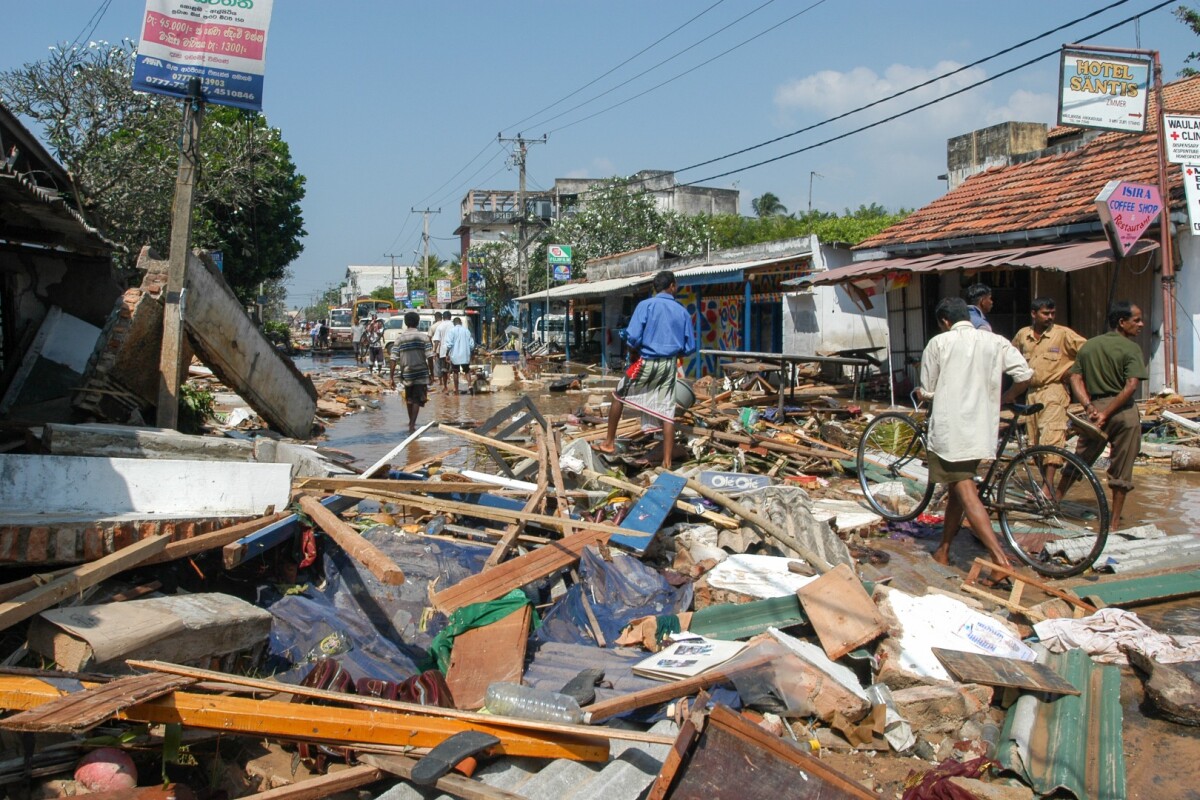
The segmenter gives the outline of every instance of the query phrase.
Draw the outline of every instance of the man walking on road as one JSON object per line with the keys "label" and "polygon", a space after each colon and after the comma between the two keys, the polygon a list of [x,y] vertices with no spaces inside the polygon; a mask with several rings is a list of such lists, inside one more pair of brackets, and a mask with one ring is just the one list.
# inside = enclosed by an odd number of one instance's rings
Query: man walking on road
{"label": "man walking on road", "polygon": [[693,352],[696,348],[692,319],[682,305],[675,300],[676,283],[673,272],[663,270],[655,275],[653,283],[655,295],[638,304],[626,329],[626,340],[629,347],[638,352],[639,357],[630,367],[614,391],[608,419],[607,437],[596,449],[607,454],[615,453],[617,429],[624,406],[629,405],[645,415],[662,421],[663,441],[663,467],[671,470],[674,445],[675,386],[678,357]]}
{"label": "man walking on road", "polygon": [[[1118,301],[1111,306],[1108,316],[1109,332],[1088,340],[1081,348],[1070,372],[1071,387],[1077,401],[1081,403],[1091,422],[1104,431],[1111,446],[1108,482],[1112,495],[1110,531],[1119,531],[1125,497],[1135,487],[1132,481],[1134,461],[1140,451],[1141,435],[1140,417],[1134,398],[1142,380],[1148,379],[1148,372],[1140,347],[1135,341],[1145,325],[1141,309],[1128,301]],[[1080,440],[1077,452],[1089,464],[1094,462],[1104,447],[1104,441],[1090,438]]]}
{"label": "man walking on road", "polygon": [[[1034,371],[1007,339],[975,327],[966,303],[961,298],[943,298],[934,312],[943,332],[930,340],[921,356],[921,397],[934,403],[929,418],[929,482],[948,484],[949,496],[941,541],[932,558],[940,564],[948,565],[950,544],[957,535],[965,517],[972,530],[991,555],[993,563],[1003,566],[1009,563],[997,540],[989,515],[979,497],[974,480],[979,462],[994,457],[998,437],[1000,405],[1011,403],[1028,385]],[[1000,391],[1002,375],[1007,373],[1015,382],[1002,396]]]}
{"label": "man walking on road", "polygon": [[[462,323],[461,318],[455,317],[452,322],[451,326],[443,341],[442,352],[448,356],[454,377],[455,394],[459,394],[459,374],[468,372],[472,353],[476,344],[470,332]],[[470,384],[468,375],[468,389]]]}
{"label": "man walking on road", "polygon": [[351,328],[352,344],[356,362],[360,364],[364,362],[363,344],[364,330],[364,325],[361,320],[353,323]]}
{"label": "man walking on road", "polygon": [[415,310],[404,314],[405,329],[392,344],[391,363],[391,382],[394,389],[397,367],[399,371],[407,408],[410,433],[415,431],[420,408],[427,403],[430,378],[430,363],[433,358],[433,349],[429,335],[419,330],[420,316]]}
{"label": "man walking on road", "polygon": [[430,336],[434,353],[433,360],[433,377],[435,381],[440,381],[442,392],[446,391],[449,374],[448,364],[441,354],[443,342],[450,326],[450,312],[434,312],[434,322],[430,330]]}
{"label": "man walking on road", "polygon": [[369,365],[369,370],[373,373],[377,371],[381,375],[383,371],[383,350],[382,346],[383,330],[383,323],[373,313],[364,334],[365,345],[368,351]]}
{"label": "man walking on road", "polygon": [[[1067,374],[1086,339],[1071,329],[1055,323],[1056,305],[1052,297],[1035,298],[1031,305],[1031,325],[1021,329],[1012,341],[1034,372],[1027,395],[1029,404],[1041,403],[1043,410],[1026,418],[1026,430],[1031,444],[1061,447],[1065,446],[1068,423],[1067,413],[1070,397],[1065,384]],[[1045,488],[1048,493],[1053,491],[1055,475],[1062,461],[1054,456],[1045,458]]]}

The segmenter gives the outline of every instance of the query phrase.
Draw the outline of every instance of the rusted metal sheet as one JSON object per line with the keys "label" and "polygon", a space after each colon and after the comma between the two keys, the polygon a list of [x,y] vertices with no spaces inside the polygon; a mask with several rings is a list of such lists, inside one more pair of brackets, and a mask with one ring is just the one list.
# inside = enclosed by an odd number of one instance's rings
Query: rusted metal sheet
{"label": "rusted metal sheet", "polygon": [[1004,766],[1023,776],[1039,796],[1064,789],[1082,800],[1123,800],[1127,797],[1122,732],[1123,713],[1120,703],[1120,672],[1116,667],[1096,664],[1083,650],[1076,650],[1045,656],[1044,663],[1081,691],[1079,696],[1058,696],[1046,699],[1030,694],[1023,696],[1009,709],[997,751],[997,760]]}

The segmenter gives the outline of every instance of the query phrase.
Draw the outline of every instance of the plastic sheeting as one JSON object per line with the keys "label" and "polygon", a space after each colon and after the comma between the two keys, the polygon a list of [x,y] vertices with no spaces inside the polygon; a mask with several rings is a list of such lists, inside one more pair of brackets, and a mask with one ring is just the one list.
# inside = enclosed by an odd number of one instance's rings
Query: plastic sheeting
{"label": "plastic sheeting", "polygon": [[280,597],[272,590],[260,601],[274,617],[269,644],[270,667],[279,671],[278,679],[297,683],[308,669],[309,656],[323,641],[340,632],[350,644],[348,649],[328,654],[338,659],[354,678],[368,677],[399,681],[415,674],[428,646],[447,621],[441,613],[425,618],[430,583],[444,587],[479,572],[491,549],[487,547],[408,535],[396,528],[380,525],[365,531],[363,536],[390,557],[405,573],[406,582],[398,586],[384,585],[336,546],[324,548],[324,582],[322,588],[307,587],[302,593]]}
{"label": "plastic sheeting", "polygon": [[608,646],[612,646],[625,626],[631,621],[642,617],[676,614],[689,608],[692,601],[692,589],[690,583],[677,589],[670,586],[664,578],[637,558],[611,551],[611,561],[604,561],[595,547],[589,547],[583,552],[579,568],[581,582],[570,587],[566,594],[546,615],[535,637],[540,641],[596,645],[583,603],[584,591]]}

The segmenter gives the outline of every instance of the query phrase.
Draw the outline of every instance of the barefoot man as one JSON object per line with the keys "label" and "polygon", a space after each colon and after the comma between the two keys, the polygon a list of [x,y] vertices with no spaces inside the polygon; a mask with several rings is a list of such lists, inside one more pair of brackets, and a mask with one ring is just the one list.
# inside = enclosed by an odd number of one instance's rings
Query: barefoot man
{"label": "barefoot man", "polygon": [[[1020,353],[1007,339],[974,326],[966,303],[958,298],[943,298],[934,313],[943,332],[930,340],[921,356],[921,397],[933,402],[929,424],[929,481],[948,485],[949,495],[941,542],[932,558],[948,566],[950,545],[966,519],[975,535],[989,552],[994,564],[1009,565],[1007,557],[1001,549],[988,514],[978,495],[974,480],[980,461],[994,457],[998,438],[1000,406],[1012,402],[1028,385],[1034,373]],[[1001,396],[1002,374],[1008,374],[1015,383]]]}

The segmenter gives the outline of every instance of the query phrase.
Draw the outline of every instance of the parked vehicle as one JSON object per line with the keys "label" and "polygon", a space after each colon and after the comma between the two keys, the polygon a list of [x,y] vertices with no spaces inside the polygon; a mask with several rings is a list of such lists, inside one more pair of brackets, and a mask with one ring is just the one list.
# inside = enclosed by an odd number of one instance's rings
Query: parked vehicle
{"label": "parked vehicle", "polygon": [[[557,314],[543,315],[543,316],[536,320],[532,336],[532,345],[553,344],[561,348],[566,340],[566,325],[567,319],[566,315]],[[570,332],[570,346],[577,346],[577,338],[573,328]]]}
{"label": "parked vehicle", "polygon": [[329,340],[331,348],[337,350],[348,350],[353,348],[351,322],[352,309],[348,306],[329,309],[329,317],[330,333]]}

